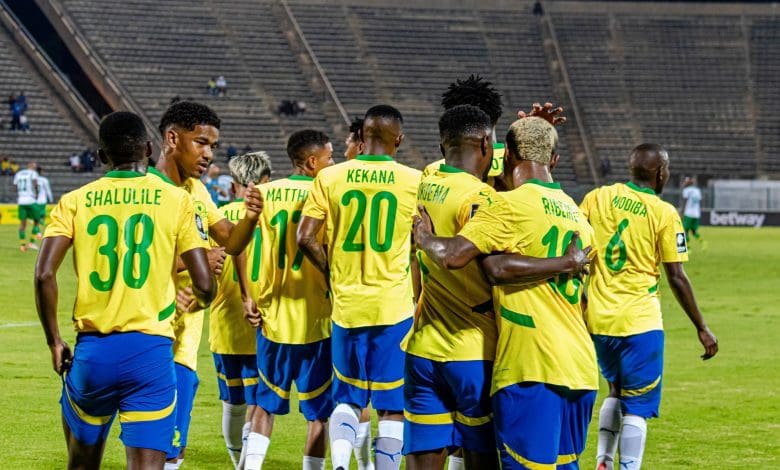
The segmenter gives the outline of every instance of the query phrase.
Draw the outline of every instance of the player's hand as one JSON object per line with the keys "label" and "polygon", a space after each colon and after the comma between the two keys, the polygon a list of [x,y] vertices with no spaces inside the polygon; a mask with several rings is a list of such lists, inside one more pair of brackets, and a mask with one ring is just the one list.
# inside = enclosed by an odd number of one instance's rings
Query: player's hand
{"label": "player's hand", "polygon": [[53,369],[58,375],[62,375],[65,371],[69,370],[72,364],[72,359],[73,357],[72,352],[68,344],[65,341],[59,340],[49,348],[51,353]]}
{"label": "player's hand", "polygon": [[216,247],[211,249],[207,252],[207,256],[209,263],[210,268],[214,274],[218,275],[222,273],[222,271],[226,257],[225,247]]}
{"label": "player's hand", "polygon": [[573,236],[565,251],[564,256],[568,258],[573,266],[571,273],[574,276],[580,278],[589,274],[589,268],[590,260],[589,255],[592,249],[591,245],[581,250],[578,245],[580,243],[579,232],[575,231]]}
{"label": "player's hand", "polygon": [[427,236],[435,233],[434,230],[431,219],[424,206],[420,205],[418,207],[419,215],[413,215],[413,234],[415,241],[420,240]]}
{"label": "player's hand", "polygon": [[566,117],[561,115],[563,108],[559,106],[555,108],[552,103],[546,102],[543,106],[537,102],[533,103],[531,112],[527,113],[520,109],[517,114],[518,119],[521,119],[532,116],[544,119],[553,125],[561,125],[565,123],[567,119]]}
{"label": "player's hand", "polygon": [[717,339],[713,333],[706,326],[704,328],[698,331],[698,335],[700,343],[705,347],[705,353],[700,357],[704,360],[707,360],[713,357],[717,354],[718,350],[718,344]]}
{"label": "player's hand", "polygon": [[262,319],[257,307],[256,303],[253,299],[249,298],[247,299],[243,299],[243,304],[244,316],[247,321],[252,327],[257,328],[262,327]]}
{"label": "player's hand", "polygon": [[196,299],[195,298],[193,292],[192,287],[188,286],[178,291],[176,297],[176,307],[180,312],[189,313],[201,310]]}
{"label": "player's hand", "polygon": [[260,190],[255,187],[253,183],[249,183],[246,189],[244,196],[246,211],[245,217],[254,220],[256,220],[262,212],[264,203]]}

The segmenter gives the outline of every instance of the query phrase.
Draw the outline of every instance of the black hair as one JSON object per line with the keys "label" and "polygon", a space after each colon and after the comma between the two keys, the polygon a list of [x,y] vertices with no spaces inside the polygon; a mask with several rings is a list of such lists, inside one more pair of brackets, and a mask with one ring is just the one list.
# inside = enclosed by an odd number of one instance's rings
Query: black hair
{"label": "black hair", "polygon": [[141,161],[145,156],[146,144],[149,139],[143,120],[136,114],[124,111],[110,113],[102,119],[99,129],[99,139],[100,147],[108,160],[114,164],[127,163]]}
{"label": "black hair", "polygon": [[349,128],[349,133],[357,137],[363,126],[364,120],[363,118],[359,117],[355,117],[351,122]]}
{"label": "black hair", "polygon": [[439,119],[439,132],[442,143],[446,142],[457,143],[462,139],[471,137],[476,138],[483,137],[485,130],[490,130],[492,126],[490,118],[487,114],[477,107],[470,105],[459,105],[445,111]]}
{"label": "black hair", "polygon": [[449,109],[459,105],[467,104],[479,107],[483,111],[489,116],[492,126],[496,124],[502,114],[502,104],[501,95],[492,87],[492,83],[477,75],[472,74],[467,79],[463,80],[459,79],[449,85],[447,91],[442,94],[442,99],[441,104],[445,109]]}
{"label": "black hair", "polygon": [[644,143],[637,146],[633,149],[631,153],[632,155],[639,152],[645,152],[666,153],[666,151],[661,145],[652,143]]}
{"label": "black hair", "polygon": [[364,120],[368,120],[369,118],[380,119],[386,119],[395,120],[402,124],[403,124],[403,118],[401,112],[393,106],[382,104],[384,105],[377,105],[372,107],[367,111],[365,115]]}
{"label": "black hair", "polygon": [[164,135],[169,126],[173,125],[188,130],[192,130],[198,125],[209,125],[219,129],[221,124],[219,117],[212,109],[205,105],[192,101],[179,101],[169,106],[161,118],[158,128],[161,134]]}
{"label": "black hair", "polygon": [[308,151],[313,147],[324,147],[329,141],[328,136],[321,131],[310,129],[304,129],[293,133],[288,140],[286,150],[289,157],[293,163],[303,163],[308,155]]}

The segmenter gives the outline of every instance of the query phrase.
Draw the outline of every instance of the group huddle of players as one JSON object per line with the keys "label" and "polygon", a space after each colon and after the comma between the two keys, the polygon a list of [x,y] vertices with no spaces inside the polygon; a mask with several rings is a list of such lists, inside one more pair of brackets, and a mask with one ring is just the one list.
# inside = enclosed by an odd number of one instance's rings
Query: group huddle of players
{"label": "group huddle of players", "polygon": [[[664,339],[658,288],[662,263],[674,294],[696,328],[707,359],[717,353],[717,340],[704,323],[681,263],[687,260],[687,241],[677,211],[658,197],[669,178],[669,154],[657,144],[641,144],[630,153],[630,181],[594,189],[579,206],[553,180],[561,109],[548,104],[518,115],[499,144],[494,130],[502,111],[501,96],[483,79],[473,76],[454,82],[442,96],[443,113],[439,121],[441,159],[418,171],[393,159],[404,138],[402,114],[390,105],[374,106],[350,128],[345,162],[334,164],[331,140],[319,130],[302,130],[291,134],[286,147],[293,173],[272,181],[270,159],[263,151],[240,155],[229,162],[236,201],[217,209],[199,178],[211,164],[221,122],[209,107],[189,101],[174,103],[161,118],[162,151],[153,168],[148,164],[152,149],[141,118],[127,111],[110,114],[101,121],[99,157],[112,168],[104,177],[63,196],[50,217],[36,266],[36,301],[56,372],[64,376],[61,402],[70,468],[99,468],[106,437],[118,411],[129,469],[175,469],[182,465],[198,378],[195,372],[205,309],[209,307],[209,336],[223,408],[223,438],[236,469],[260,470],[269,448],[275,415],[288,414],[293,381],[300,411],[308,422],[302,469],[324,469],[328,442],[333,468],[348,470],[353,452],[361,469],[398,469],[404,457],[408,469],[579,468],[598,388],[598,366],[611,387],[599,413],[598,469],[612,469],[619,448],[619,468],[640,469],[647,434],[646,419],[659,415]],[[78,288],[73,314],[77,338],[74,352],[62,339],[57,326],[57,270],[72,245]],[[378,415],[377,439],[371,440],[369,404]]]}

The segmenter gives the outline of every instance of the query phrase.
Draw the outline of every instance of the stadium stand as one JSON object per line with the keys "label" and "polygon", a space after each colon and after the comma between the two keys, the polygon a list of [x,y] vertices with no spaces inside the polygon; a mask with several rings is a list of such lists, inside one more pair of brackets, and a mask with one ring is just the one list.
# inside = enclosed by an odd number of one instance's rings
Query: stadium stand
{"label": "stadium stand", "polygon": [[[278,176],[290,169],[283,149],[287,134],[306,125],[326,130],[333,138],[338,158],[345,128],[291,22],[296,21],[349,117],[363,114],[366,108],[381,101],[394,104],[405,114],[407,140],[399,153],[400,161],[419,167],[438,157],[436,134],[440,94],[453,79],[480,72],[504,95],[505,113],[498,126],[499,139],[519,108],[527,108],[533,100],[548,100],[568,106],[569,124],[560,128],[562,160],[555,175],[566,184],[588,186],[594,182],[591,168],[598,168],[600,159],[608,159],[612,167],[606,181],[624,180],[628,150],[641,141],[659,141],[672,151],[675,174],[696,173],[704,180],[712,177],[747,178],[780,174],[780,119],[772,112],[780,103],[776,85],[780,63],[778,19],[764,12],[764,6],[708,5],[705,9],[679,4],[657,8],[652,3],[544,2],[548,17],[533,16],[531,1],[513,2],[494,1],[423,5],[405,0],[390,5],[374,0],[291,0],[283,3],[267,0],[122,1],[52,0],[61,3],[92,49],[112,71],[152,123],[156,121],[173,97],[198,99],[212,105],[224,120],[221,143],[270,151]],[[207,79],[222,74],[228,79],[228,96],[216,98],[206,95]],[[277,108],[282,99],[306,102],[307,112],[297,116],[278,115]],[[569,100],[575,97],[581,122],[576,123]],[[31,114],[32,125],[47,122]],[[3,50],[4,55],[15,54],[12,46]],[[569,77],[565,88],[561,72]]]}
{"label": "stadium stand", "polygon": [[[0,24],[0,81],[2,88],[0,95],[3,99],[3,125],[0,131],[0,154],[11,158],[22,166],[32,160],[36,161],[43,167],[51,181],[52,189],[56,197],[75,186],[93,179],[98,173],[72,174],[67,164],[67,157],[74,152],[80,152],[89,147],[94,148],[95,144],[67,113],[65,104],[56,102],[58,98],[14,41],[10,33],[4,26]],[[9,132],[8,108],[5,100],[9,94],[24,91],[29,105],[27,113],[32,132]],[[0,196],[3,200],[15,202],[15,190],[8,177],[8,185],[4,180]]]}

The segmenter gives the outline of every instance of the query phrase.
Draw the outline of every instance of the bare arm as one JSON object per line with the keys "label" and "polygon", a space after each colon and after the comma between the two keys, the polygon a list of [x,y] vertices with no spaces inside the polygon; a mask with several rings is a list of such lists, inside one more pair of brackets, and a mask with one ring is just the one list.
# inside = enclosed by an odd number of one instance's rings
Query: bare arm
{"label": "bare arm", "polygon": [[181,258],[186,267],[192,281],[192,292],[195,298],[198,303],[199,307],[204,308],[210,304],[216,293],[217,284],[211,269],[206,250],[203,248],[196,248],[182,253]]}
{"label": "bare arm", "polygon": [[236,225],[225,219],[223,219],[216,223],[209,226],[209,235],[221,246],[225,248],[228,255],[239,255],[254,237],[254,230],[257,225],[258,219],[263,207],[263,200],[259,190],[250,183],[244,195],[246,210],[244,217]]}
{"label": "bare arm", "polygon": [[709,359],[718,353],[718,346],[717,339],[707,326],[696,302],[690,281],[685,272],[682,263],[664,263],[664,267],[669,284],[678,302],[685,312],[697,330],[699,340],[705,349],[705,353],[701,357],[705,360]]}
{"label": "bare arm", "polygon": [[35,269],[35,293],[37,312],[51,353],[53,369],[60,375],[69,368],[72,357],[72,353],[68,345],[61,339],[57,321],[58,286],[56,274],[72,242],[70,238],[63,236],[58,236],[43,239]]}
{"label": "bare arm", "polygon": [[414,301],[419,302],[420,297],[422,290],[422,280],[420,268],[418,260],[416,255],[416,251],[414,247],[410,253],[410,270],[412,278],[413,292]]}
{"label": "bare arm", "polygon": [[298,226],[297,233],[297,243],[300,249],[309,260],[325,275],[326,279],[329,279],[327,252],[324,247],[317,238],[318,233],[324,224],[324,220],[313,218],[314,217],[303,216]]}
{"label": "bare arm", "polygon": [[256,328],[261,326],[262,322],[255,299],[251,297],[249,285],[249,280],[247,274],[247,257],[246,252],[242,252],[240,255],[232,257],[238,280],[239,289],[241,294],[243,307],[243,315],[247,322],[252,326]]}
{"label": "bare arm", "polygon": [[515,254],[496,254],[485,257],[480,262],[483,271],[491,284],[530,284],[548,279],[559,274],[570,274],[574,276],[580,276],[588,274],[588,266],[590,262],[588,256],[592,247],[588,247],[583,250],[578,247],[579,234],[575,233],[563,256],[551,258],[538,258]]}
{"label": "bare arm", "polygon": [[420,206],[419,211],[420,215],[413,216],[413,237],[417,248],[424,251],[433,262],[447,269],[458,269],[463,267],[482,253],[477,248],[474,244],[464,237],[458,236],[447,238],[435,236],[431,219],[424,207]]}

